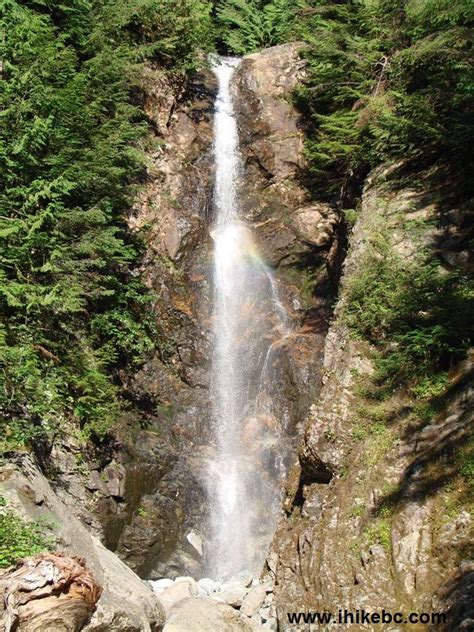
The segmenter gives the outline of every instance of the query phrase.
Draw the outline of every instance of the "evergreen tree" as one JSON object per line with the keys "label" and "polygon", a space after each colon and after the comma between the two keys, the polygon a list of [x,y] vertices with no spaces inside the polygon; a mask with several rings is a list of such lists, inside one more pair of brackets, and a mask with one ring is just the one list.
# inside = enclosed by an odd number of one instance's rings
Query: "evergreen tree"
{"label": "evergreen tree", "polygon": [[300,3],[296,0],[273,0],[269,2],[258,0],[227,0],[217,5],[216,15],[218,35],[229,51],[240,55],[266,47],[289,41],[293,37],[297,10]]}
{"label": "evergreen tree", "polygon": [[408,0],[401,2],[390,0],[369,0],[337,2],[317,1],[307,3],[310,8],[299,26],[300,34],[310,45],[305,54],[308,60],[309,76],[307,83],[298,93],[298,103],[306,115],[309,126],[308,154],[317,188],[330,196],[338,196],[345,190],[348,180],[362,177],[369,168],[382,161],[402,158],[416,160],[419,166],[442,159],[465,169],[473,139],[473,119],[472,26],[474,19],[474,8],[470,0]]}
{"label": "evergreen tree", "polygon": [[196,65],[196,48],[209,44],[212,28],[209,3],[198,0],[131,0],[66,0],[60,3],[6,0],[2,8],[2,58],[0,156],[2,185],[0,192],[0,314],[1,410],[7,446],[15,446],[41,431],[59,431],[66,419],[74,419],[86,434],[104,435],[119,412],[122,404],[112,375],[117,367],[137,362],[155,344],[145,289],[130,273],[140,254],[140,244],[129,236],[122,216],[133,199],[133,182],[144,170],[138,146],[148,127],[139,103],[137,81],[142,61],[149,59],[174,73],[184,72]]}

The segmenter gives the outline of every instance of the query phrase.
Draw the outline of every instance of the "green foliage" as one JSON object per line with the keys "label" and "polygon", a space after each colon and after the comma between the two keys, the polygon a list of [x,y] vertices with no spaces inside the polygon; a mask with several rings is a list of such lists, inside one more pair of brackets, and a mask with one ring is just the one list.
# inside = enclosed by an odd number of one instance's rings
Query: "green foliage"
{"label": "green foliage", "polygon": [[131,51],[135,59],[150,58],[175,72],[197,68],[198,61],[197,50],[210,51],[214,46],[214,26],[211,15],[212,4],[204,0],[119,0],[98,3],[102,5],[100,14],[103,25],[98,33],[94,33],[94,37],[111,39],[121,46],[125,36],[133,45]]}
{"label": "green foliage", "polygon": [[471,62],[473,5],[469,0],[405,0],[399,3],[380,0],[345,1],[336,3],[324,0],[308,3],[308,11],[301,11],[297,31],[310,44],[305,52],[308,62],[309,75],[306,85],[297,93],[297,102],[305,113],[310,135],[307,150],[316,190],[329,196],[344,196],[349,181],[359,181],[368,168],[384,160],[404,158],[426,163],[441,159],[465,169],[473,141],[472,113],[474,104],[473,75]]}
{"label": "green foliage", "polygon": [[344,217],[344,218],[346,222],[349,227],[353,227],[357,221],[358,213],[356,209],[343,209]]}
{"label": "green foliage", "polygon": [[367,431],[365,427],[361,424],[357,423],[352,430],[352,437],[358,441],[361,441],[367,438]]}
{"label": "green foliage", "polygon": [[456,461],[460,476],[465,479],[467,483],[471,485],[474,478],[474,438],[471,431],[471,433],[464,445],[458,449],[456,456]]}
{"label": "green foliage", "polygon": [[387,550],[389,550],[391,545],[391,528],[390,521],[385,518],[379,518],[365,529],[363,535],[368,545],[379,544],[383,546]]}
{"label": "green foliage", "polygon": [[297,12],[302,3],[297,0],[272,0],[267,2],[259,0],[225,0],[217,5],[216,15],[217,31],[218,36],[230,52],[242,55],[266,47],[289,41],[295,33]]}
{"label": "green foliage", "polygon": [[366,512],[366,508],[362,505],[354,505],[351,509],[349,515],[354,518],[358,518],[362,517],[365,513]]}
{"label": "green foliage", "polygon": [[369,407],[363,406],[359,406],[356,412],[356,422],[352,430],[352,437],[358,441],[365,441],[363,453],[363,462],[366,468],[371,468],[378,464],[393,445],[393,436],[387,425],[388,411],[384,406],[375,406]]}
{"label": "green foliage", "polygon": [[38,523],[24,521],[11,510],[6,507],[6,503],[4,498],[0,497],[0,568],[5,568],[11,566],[19,559],[33,555],[45,551],[50,550],[54,544],[52,538],[48,537],[44,534],[44,528]]}
{"label": "green foliage", "polygon": [[409,382],[427,384],[431,374],[445,370],[462,357],[469,345],[473,334],[472,312],[474,295],[474,288],[471,280],[457,272],[445,272],[435,263],[428,261],[422,254],[414,261],[404,260],[392,251],[383,236],[372,242],[360,263],[361,273],[349,281],[343,310],[342,318],[355,334],[368,340],[379,347],[383,353],[377,363],[378,371],[377,380],[393,386]]}
{"label": "green foliage", "polygon": [[343,198],[351,181],[359,182],[369,168],[382,161],[403,158],[425,163],[443,159],[465,169],[473,141],[474,81],[471,59],[474,6],[470,0],[404,0],[397,2],[381,0],[225,0],[216,4],[215,16],[217,35],[229,52],[242,54],[291,40],[304,40],[308,72],[307,82],[296,92],[296,102],[304,113],[309,137],[306,149],[315,188],[319,194]]}
{"label": "green foliage", "polygon": [[196,47],[211,45],[212,29],[209,3],[198,0],[167,1],[147,0],[85,0],[48,3],[38,0],[23,2],[8,0],[2,6],[2,58],[0,157],[0,315],[0,406],[5,449],[15,449],[46,434],[58,433],[67,418],[75,418],[86,435],[104,436],[122,407],[119,389],[113,378],[118,368],[138,363],[156,342],[146,290],[130,273],[140,258],[140,244],[129,235],[123,219],[133,197],[132,182],[142,175],[144,167],[139,147],[148,127],[140,105],[137,81],[143,59],[149,59],[176,74],[196,66]]}

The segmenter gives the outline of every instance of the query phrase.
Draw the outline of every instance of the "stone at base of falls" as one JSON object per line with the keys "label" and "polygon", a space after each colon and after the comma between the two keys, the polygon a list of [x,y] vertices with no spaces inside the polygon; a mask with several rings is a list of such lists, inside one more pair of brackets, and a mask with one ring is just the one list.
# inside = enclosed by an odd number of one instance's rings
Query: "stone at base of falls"
{"label": "stone at base of falls", "polygon": [[205,596],[211,595],[217,591],[218,591],[219,587],[218,583],[209,578],[203,578],[198,581],[198,588],[203,592]]}
{"label": "stone at base of falls", "polygon": [[168,614],[172,607],[179,602],[180,602],[189,597],[196,597],[198,591],[196,582],[191,578],[178,578],[173,584],[173,585],[166,588],[158,593],[159,600],[165,609],[166,613]]}
{"label": "stone at base of falls", "polygon": [[250,626],[252,630],[252,632],[266,632],[267,630],[268,629],[263,626],[260,616],[255,616],[248,619],[247,622]]}
{"label": "stone at base of falls", "polygon": [[164,578],[162,579],[161,579],[149,582],[155,592],[160,592],[165,589],[173,585],[174,581],[168,578]]}
{"label": "stone at base of falls", "polygon": [[221,585],[219,591],[212,595],[213,599],[227,604],[235,608],[240,608],[248,592],[248,588],[241,583],[232,581]]}
{"label": "stone at base of falls", "polygon": [[241,609],[241,613],[251,617],[257,614],[263,605],[265,601],[266,595],[266,590],[265,586],[261,585],[253,586],[244,599],[242,603]]}
{"label": "stone at base of falls", "polygon": [[246,587],[251,586],[254,579],[252,573],[249,571],[245,570],[238,573],[231,578],[230,583],[237,583],[241,584]]}
{"label": "stone at base of falls", "polygon": [[98,603],[97,609],[88,625],[83,632],[159,632],[165,620],[165,610],[155,594],[146,583],[142,581],[112,552],[104,547],[99,541],[94,538],[95,550],[105,578],[104,591]]}
{"label": "stone at base of falls", "polygon": [[199,598],[188,598],[173,606],[171,610],[163,632],[190,632],[191,628],[193,632],[253,632],[253,628],[238,613],[235,609],[228,605],[206,598]]}
{"label": "stone at base of falls", "polygon": [[273,617],[269,619],[263,624],[263,630],[267,630],[266,631],[270,630],[273,632],[277,632],[278,628],[278,624],[277,619],[276,617]]}
{"label": "stone at base of falls", "polygon": [[[179,577],[173,580],[165,579],[149,582],[160,601],[166,609],[167,622],[177,622],[173,615],[182,604],[190,600],[199,604],[208,604],[208,608],[213,608],[211,604],[215,604],[219,607],[231,608],[238,617],[237,621],[243,621],[249,628],[216,628],[216,632],[225,629],[240,630],[249,629],[253,632],[277,631],[276,611],[273,591],[274,587],[269,578],[262,582],[252,576],[250,572],[244,571],[235,575],[227,582],[219,583],[209,578],[203,578],[196,582],[192,577]],[[175,629],[188,632],[187,628],[183,627]],[[168,631],[176,628],[164,628]],[[181,624],[181,618],[176,625]],[[212,629],[210,626],[204,630]]]}

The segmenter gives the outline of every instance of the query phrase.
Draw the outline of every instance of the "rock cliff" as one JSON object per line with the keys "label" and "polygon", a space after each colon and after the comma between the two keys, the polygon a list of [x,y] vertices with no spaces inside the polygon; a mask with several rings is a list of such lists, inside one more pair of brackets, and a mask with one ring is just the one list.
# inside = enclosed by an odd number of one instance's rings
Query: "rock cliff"
{"label": "rock cliff", "polygon": [[[267,567],[276,584],[278,618],[282,630],[296,629],[288,623],[287,612],[303,611],[336,612],[340,608],[351,610],[422,612],[447,612],[448,624],[432,628],[447,630],[468,629],[472,611],[467,606],[473,568],[467,562],[472,521],[467,509],[469,492],[466,482],[459,474],[459,452],[468,440],[473,419],[472,358],[451,371],[448,393],[439,414],[421,420],[406,393],[397,391],[384,404],[367,403],[362,386],[371,383],[373,350],[367,344],[353,339],[344,323],[343,309],[352,277],[363,274],[364,253],[383,226],[391,248],[409,258],[420,248],[437,246],[442,257],[449,258],[453,243],[439,219],[446,213],[443,204],[430,188],[429,175],[420,173],[421,187],[403,179],[390,179],[395,167],[377,169],[366,181],[360,213],[349,237],[350,244],[334,319],[326,337],[321,395],[313,404],[299,450],[299,463],[290,480],[285,506],[287,513],[276,534]],[[452,222],[450,232],[462,235],[461,223]],[[346,629],[332,625],[317,629]],[[379,629],[376,624],[363,629]]]}
{"label": "rock cliff", "polygon": [[[151,579],[185,574],[202,577],[203,544],[206,540],[206,513],[203,474],[209,443],[210,402],[208,389],[212,334],[212,239],[210,234],[213,218],[213,108],[216,86],[212,73],[205,69],[184,83],[171,84],[161,72],[150,67],[144,76],[145,110],[151,124],[147,173],[127,222],[143,238],[146,247],[139,273],[150,288],[153,298],[153,313],[159,337],[158,352],[134,375],[119,376],[132,405],[130,414],[121,421],[113,443],[97,454],[81,454],[80,444],[72,437],[55,445],[45,461],[59,496],[108,548],[114,551],[142,577]],[[244,58],[234,84],[244,166],[240,198],[243,216],[256,236],[259,251],[265,263],[274,269],[277,288],[290,322],[291,333],[275,346],[273,378],[266,386],[266,395],[284,421],[288,438],[288,452],[292,454],[310,406],[319,391],[323,347],[332,296],[336,288],[341,248],[341,223],[339,213],[328,205],[312,201],[304,184],[303,132],[299,124],[299,114],[291,102],[292,92],[304,75],[304,65],[299,56],[300,43],[279,46]]]}
{"label": "rock cliff", "polygon": [[[212,276],[212,240],[209,234],[213,219],[212,122],[215,81],[210,71],[204,71],[172,97],[170,89],[152,69],[145,80],[148,116],[154,123],[159,144],[151,155],[148,176],[128,223],[145,238],[147,248],[140,271],[155,296],[154,312],[162,343],[159,353],[127,382],[131,397],[141,409],[149,431],[135,436],[133,452],[124,467],[124,491],[118,517],[116,506],[100,513],[107,544],[143,576],[153,578],[183,574],[202,575],[200,543],[206,540],[206,516],[202,478],[209,440],[209,363],[211,358],[212,322],[211,290]],[[301,178],[304,168],[302,131],[299,127],[299,115],[291,101],[292,92],[305,71],[299,55],[300,44],[288,44],[244,58],[234,84],[241,144],[245,160],[241,200],[244,218],[255,233],[264,262],[275,269],[279,294],[291,321],[292,333],[281,342],[274,355],[275,372],[273,382],[267,385],[267,394],[285,417],[290,446],[302,430],[302,422],[319,389],[323,344],[331,298],[338,272],[340,217],[328,204],[313,204]],[[197,548],[189,542],[197,535]]]}

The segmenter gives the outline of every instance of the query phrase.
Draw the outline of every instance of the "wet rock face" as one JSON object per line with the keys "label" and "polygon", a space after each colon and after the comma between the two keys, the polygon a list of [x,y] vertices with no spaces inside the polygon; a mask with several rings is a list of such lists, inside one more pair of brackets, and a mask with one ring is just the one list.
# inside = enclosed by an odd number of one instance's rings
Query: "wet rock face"
{"label": "wet rock face", "polygon": [[[212,244],[208,228],[212,221],[213,141],[212,123],[215,80],[208,71],[196,76],[183,92],[170,99],[159,76],[151,72],[146,78],[147,109],[162,140],[153,157],[148,182],[138,198],[129,225],[143,234],[148,248],[140,271],[156,297],[155,314],[164,345],[161,358],[153,358],[128,384],[132,397],[142,405],[158,433],[153,440],[148,436],[145,450],[133,448],[144,468],[154,475],[153,485],[145,484],[140,463],[133,465],[136,455],[125,466],[129,482],[124,504],[132,508],[113,516],[114,508],[105,509],[109,544],[142,575],[151,578],[188,574],[201,576],[202,553],[191,545],[187,536],[194,531],[206,543],[206,514],[203,476],[209,441],[209,372],[212,349]],[[311,309],[317,307],[311,318],[302,306],[299,268],[316,258],[325,276],[326,259],[338,229],[339,217],[329,206],[312,203],[304,187],[297,180],[303,166],[303,134],[298,128],[298,115],[289,100],[304,70],[296,45],[276,47],[244,59],[235,83],[239,113],[239,133],[246,162],[241,199],[244,214],[253,226],[264,261],[283,270],[277,282],[283,305],[290,315],[292,334],[276,346],[266,393],[281,420],[249,420],[248,439],[254,435],[250,423],[282,424],[293,440],[300,431],[310,403],[318,391],[326,314],[323,297],[307,299]],[[152,456],[164,465],[158,473]],[[130,489],[142,486],[142,493],[131,494]]]}
{"label": "wet rock face", "polygon": [[305,294],[303,307],[308,308],[323,304],[336,287],[340,270],[340,252],[343,245],[340,213],[330,205],[313,200],[303,180],[307,166],[303,154],[305,138],[298,112],[292,102],[293,92],[305,78],[305,62],[301,57],[302,43],[288,43],[245,57],[238,70],[235,88],[241,145],[245,163],[242,181],[244,215],[254,226],[259,250],[265,263],[276,269],[278,276],[288,284],[298,286],[299,295]]}
{"label": "wet rock face", "polygon": [[111,506],[102,515],[107,544],[142,576],[154,578],[169,574],[176,576],[185,572],[199,575],[202,555],[185,538],[194,529],[202,533],[202,518],[204,511],[204,493],[200,476],[203,467],[199,444],[206,433],[208,417],[208,377],[210,325],[209,274],[211,240],[208,233],[208,223],[212,197],[212,127],[213,105],[216,87],[213,75],[208,71],[197,74],[185,85],[171,86],[157,71],[150,69],[144,80],[146,113],[155,126],[158,139],[156,150],[150,154],[148,178],[137,199],[129,221],[130,228],[141,234],[148,246],[139,272],[155,297],[154,311],[159,337],[160,352],[126,381],[130,394],[142,410],[150,432],[138,434],[127,460],[124,505],[117,515]]}
{"label": "wet rock face", "polygon": [[[128,384],[133,397],[147,409],[168,456],[161,459],[168,464],[134,504],[135,512],[117,520],[109,514],[111,542],[121,556],[146,578],[187,574],[200,576],[202,556],[186,537],[193,531],[202,539],[205,555],[206,513],[203,474],[206,470],[210,419],[209,372],[212,349],[212,243],[208,229],[212,222],[213,142],[212,122],[215,81],[209,71],[196,76],[174,101],[164,94],[160,78],[152,73],[147,77],[148,111],[163,141],[154,154],[148,182],[138,199],[129,225],[143,234],[148,248],[140,271],[156,297],[155,310],[157,325],[164,342],[162,357],[151,360]],[[291,103],[291,94],[304,74],[304,64],[299,56],[300,44],[279,46],[245,58],[236,76],[235,88],[240,140],[245,162],[240,197],[243,214],[257,238],[259,251],[266,264],[277,267],[276,280],[283,307],[289,315],[291,334],[276,344],[265,393],[277,418],[249,419],[244,431],[249,441],[260,435],[254,424],[271,429],[275,424],[284,426],[288,436],[288,452],[302,429],[302,422],[319,389],[324,335],[328,313],[326,301],[329,278],[329,255],[337,239],[340,217],[330,206],[313,202],[298,177],[305,166],[303,155],[304,134],[299,128],[299,115]],[[312,274],[315,267],[319,270],[313,287],[304,289],[302,269]],[[140,457],[150,471],[155,471],[150,455]],[[127,478],[135,466],[127,466]]]}
{"label": "wet rock face", "polygon": [[[127,222],[144,240],[147,248],[138,271],[154,297],[153,311],[159,336],[159,352],[145,363],[136,374],[119,376],[135,411],[124,417],[115,443],[96,459],[82,459],[80,446],[67,441],[54,447],[51,457],[56,474],[57,493],[103,542],[144,578],[174,577],[185,574],[200,577],[207,538],[205,480],[210,431],[209,371],[212,352],[212,241],[209,230],[212,219],[213,163],[213,107],[216,85],[212,72],[202,71],[185,84],[173,85],[157,70],[150,67],[143,79],[146,111],[154,130],[150,142],[148,172]],[[314,202],[298,178],[305,165],[302,155],[304,136],[299,127],[299,115],[291,103],[291,94],[305,72],[297,44],[276,47],[244,59],[235,81],[240,138],[245,162],[242,180],[242,213],[257,238],[260,255],[266,264],[275,268],[275,283],[292,331],[280,341],[276,331],[268,378],[261,396],[268,401],[269,416],[247,419],[244,430],[250,443],[263,433],[268,440],[268,468],[276,460],[269,441],[275,428],[281,426],[288,435],[287,466],[294,458],[295,446],[310,405],[319,392],[324,336],[327,329],[330,256],[336,245],[340,217],[330,206]],[[202,551],[188,540],[191,532],[202,540]]]}

